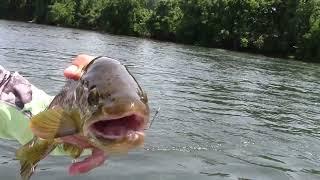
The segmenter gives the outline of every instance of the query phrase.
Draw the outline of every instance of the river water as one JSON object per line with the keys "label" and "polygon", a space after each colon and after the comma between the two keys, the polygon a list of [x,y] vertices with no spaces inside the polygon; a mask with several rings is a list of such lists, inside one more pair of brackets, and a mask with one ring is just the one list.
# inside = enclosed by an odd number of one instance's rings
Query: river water
{"label": "river water", "polygon": [[[117,36],[88,31],[0,20],[0,64],[12,71],[18,71],[25,76],[35,85],[52,95],[56,94],[65,82],[62,71],[69,64],[73,56],[80,53],[86,53],[94,55],[105,55],[119,60],[126,64],[148,93],[153,114],[160,107],[160,113],[147,133],[145,147],[129,153],[129,155],[111,157],[107,164],[87,174],[74,177],[68,176],[67,168],[72,159],[65,157],[50,157],[40,163],[37,173],[33,176],[34,180],[72,179],[83,180],[91,179],[144,180],[170,180],[255,179],[259,180],[270,179],[320,179],[320,65],[289,60],[269,58],[262,56],[231,52],[223,50],[181,45],[123,36]],[[14,158],[14,151],[19,145],[14,141],[0,140],[0,180],[18,179],[19,164]]]}

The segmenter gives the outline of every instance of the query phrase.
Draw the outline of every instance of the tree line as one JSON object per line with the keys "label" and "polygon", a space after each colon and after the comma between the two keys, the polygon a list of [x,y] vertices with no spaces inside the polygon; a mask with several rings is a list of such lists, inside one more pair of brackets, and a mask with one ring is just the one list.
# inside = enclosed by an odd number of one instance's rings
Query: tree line
{"label": "tree line", "polygon": [[275,56],[290,57],[308,61],[320,62],[320,0],[93,0],[0,0],[0,18],[33,21],[39,23],[72,27],[100,30],[116,34],[147,37],[161,40],[219,48],[267,54]]}

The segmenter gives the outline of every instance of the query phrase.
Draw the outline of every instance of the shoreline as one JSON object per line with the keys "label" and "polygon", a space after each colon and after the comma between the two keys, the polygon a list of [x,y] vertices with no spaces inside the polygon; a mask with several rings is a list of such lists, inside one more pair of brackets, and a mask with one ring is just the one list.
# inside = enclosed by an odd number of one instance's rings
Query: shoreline
{"label": "shoreline", "polygon": [[34,20],[30,20],[8,19],[1,19],[0,17],[0,20],[9,21],[21,22],[23,23],[40,25],[47,26],[62,28],[66,28],[94,32],[102,34],[107,34],[113,36],[132,37],[136,38],[149,40],[157,42],[167,43],[171,43],[181,45],[199,47],[207,48],[212,49],[219,49],[233,52],[250,54],[254,55],[263,56],[270,58],[276,58],[281,59],[294,60],[309,63],[319,63],[315,60],[305,60],[294,57],[296,56],[290,55],[281,55],[274,53],[265,53],[257,52],[253,50],[252,51],[248,50],[237,50],[229,48],[223,47],[213,47],[202,45],[189,43],[185,43],[174,41],[164,40],[156,38],[151,38],[153,37],[135,35],[117,34],[101,30],[101,29],[97,28],[77,27],[65,25],[56,24],[38,23]]}

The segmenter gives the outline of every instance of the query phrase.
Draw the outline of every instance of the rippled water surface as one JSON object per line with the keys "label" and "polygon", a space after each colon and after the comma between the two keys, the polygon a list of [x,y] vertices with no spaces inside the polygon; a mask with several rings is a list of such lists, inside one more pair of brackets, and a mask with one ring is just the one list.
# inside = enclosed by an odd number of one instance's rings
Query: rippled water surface
{"label": "rippled water surface", "polygon": [[[35,85],[52,95],[56,94],[65,82],[61,71],[70,63],[72,57],[79,53],[87,53],[95,55],[105,55],[118,59],[126,64],[148,93],[153,113],[158,107],[162,107],[159,115],[148,132],[145,147],[130,153],[126,156],[111,157],[107,164],[83,176],[71,177],[67,175],[67,168],[71,160],[66,157],[51,157],[41,162],[33,179],[37,180],[70,179],[113,179],[162,180],[173,179],[184,180],[227,179],[320,179],[320,65],[280,59],[275,59],[214,49],[180,45],[122,36],[116,36],[87,31],[38,25],[18,22],[0,21],[0,64],[8,69],[19,72],[25,76]],[[16,142],[0,140],[0,178],[8,180],[18,178],[18,162],[14,160],[14,151],[19,146]]]}

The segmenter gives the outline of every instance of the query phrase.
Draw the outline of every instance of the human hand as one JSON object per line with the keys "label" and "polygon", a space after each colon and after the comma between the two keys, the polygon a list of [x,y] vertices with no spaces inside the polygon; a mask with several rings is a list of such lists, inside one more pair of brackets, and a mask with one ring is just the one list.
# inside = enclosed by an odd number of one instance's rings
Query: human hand
{"label": "human hand", "polygon": [[94,59],[96,57],[84,54],[80,54],[75,57],[72,62],[72,65],[71,65],[64,70],[64,76],[69,79],[78,80],[80,78],[82,69]]}

